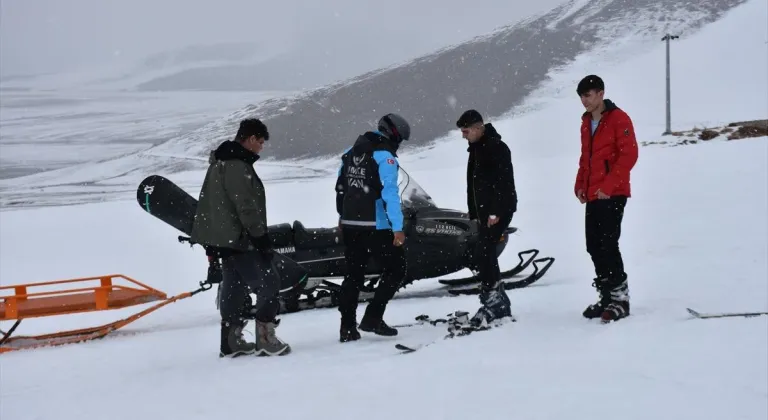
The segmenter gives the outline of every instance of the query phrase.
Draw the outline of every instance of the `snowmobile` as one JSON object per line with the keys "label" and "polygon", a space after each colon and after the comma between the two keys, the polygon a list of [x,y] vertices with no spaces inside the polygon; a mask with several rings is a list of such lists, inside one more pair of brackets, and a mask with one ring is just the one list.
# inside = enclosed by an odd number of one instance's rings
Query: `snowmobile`
{"label": "snowmobile", "polygon": [[[453,279],[438,279],[450,295],[479,294],[479,287],[473,253],[479,235],[477,222],[471,220],[466,212],[438,207],[422,187],[401,167],[399,171],[398,184],[404,218],[405,246],[407,269],[400,290],[418,280],[442,277],[466,269],[472,272],[472,276]],[[308,228],[297,220],[292,223],[283,223],[267,226],[275,252],[279,259],[279,270],[283,281],[281,289],[281,313],[290,313],[308,309],[338,306],[337,297],[341,281],[346,274],[343,239],[339,227]],[[144,210],[189,235],[195,212],[196,200],[170,181],[158,175],[148,176],[139,186],[136,197]],[[501,273],[506,290],[526,287],[538,281],[554,263],[554,257],[536,258],[540,250],[530,249],[518,253],[519,263],[513,268]],[[372,258],[367,267],[365,284],[361,286],[360,302],[371,299],[383,270]],[[221,283],[221,260],[207,251],[209,262],[207,283]],[[509,227],[501,236],[496,247],[496,254],[500,256],[507,246],[510,235],[517,231],[517,227]],[[532,263],[534,272],[524,278],[514,279]],[[179,241],[191,243],[188,236],[178,236]]]}

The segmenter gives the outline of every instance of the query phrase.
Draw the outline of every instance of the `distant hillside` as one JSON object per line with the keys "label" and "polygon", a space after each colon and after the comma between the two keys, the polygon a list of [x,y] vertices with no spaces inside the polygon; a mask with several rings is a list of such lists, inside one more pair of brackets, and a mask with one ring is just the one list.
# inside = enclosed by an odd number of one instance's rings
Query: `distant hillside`
{"label": "distant hillside", "polygon": [[[578,155],[577,131],[582,110],[573,90],[577,80],[595,69],[609,81],[609,96],[631,114],[640,143],[667,142],[662,147],[685,143],[688,138],[707,138],[716,141],[765,133],[765,123],[746,120],[763,120],[768,113],[765,100],[767,55],[763,54],[768,33],[762,21],[767,11],[764,0],[753,0],[699,31],[685,31],[673,49],[673,129],[679,136],[661,136],[664,127],[664,45],[654,33],[661,29],[646,30],[647,16],[641,16],[631,24],[638,30],[599,44],[565,65],[550,69],[546,80],[528,94],[521,105],[493,121],[513,149],[517,162],[533,162],[541,159],[558,158],[572,168]],[[147,175],[155,173],[167,176],[194,192],[198,188],[207,167],[208,149],[213,146],[215,136],[230,138],[236,123],[246,112],[226,118],[226,125],[217,120],[196,133],[199,145],[185,138],[117,158],[80,164],[11,179],[0,179],[0,204],[7,208],[89,202],[116,199],[135,200],[135,187]],[[333,176],[338,167],[338,154],[333,159],[290,162],[270,162],[275,149],[282,147],[281,135],[276,132],[257,167],[260,177],[270,184],[300,182],[320,176]],[[420,151],[412,150],[401,155],[403,166],[422,172],[465,164],[464,142],[455,131]],[[729,97],[737,94],[739,100],[726,107],[714,106],[711,98]],[[709,11],[692,12],[686,7],[680,11],[694,21],[710,15]],[[31,144],[26,153],[32,158],[38,157],[40,148]],[[738,30],[743,38],[734,44],[727,36]],[[735,62],[740,63],[739,78],[731,78]],[[682,132],[695,127],[707,128],[697,133]],[[626,22],[617,19],[613,24],[622,29]],[[533,174],[521,174],[523,178],[540,175],[538,167]],[[570,18],[569,10],[562,10],[561,18]],[[730,83],[717,83],[727,77]],[[349,87],[365,82],[355,81]]]}
{"label": "distant hillside", "polygon": [[768,137],[768,120],[752,120],[750,121],[740,121],[730,123],[724,126],[714,127],[696,127],[687,131],[672,132],[672,135],[662,140],[654,141],[641,141],[642,146],[657,145],[664,145],[672,147],[681,145],[696,144],[700,142],[719,141],[729,141],[756,138]]}
{"label": "distant hillside", "polygon": [[715,20],[745,0],[574,0],[539,16],[499,30],[493,33],[403,64],[365,74],[354,79],[308,92],[295,97],[272,99],[236,112],[225,120],[213,122],[190,134],[157,147],[159,152],[180,153],[202,157],[217,143],[232,136],[240,119],[247,117],[259,117],[266,120],[273,135],[268,148],[268,156],[280,159],[317,157],[338,153],[361,132],[371,128],[380,115],[394,110],[411,121],[413,138],[409,146],[424,145],[453,129],[456,118],[465,109],[476,108],[489,117],[500,116],[519,104],[534,89],[546,80],[548,72],[573,60],[578,54],[627,39],[647,41],[647,48],[655,47],[665,32],[686,33]]}

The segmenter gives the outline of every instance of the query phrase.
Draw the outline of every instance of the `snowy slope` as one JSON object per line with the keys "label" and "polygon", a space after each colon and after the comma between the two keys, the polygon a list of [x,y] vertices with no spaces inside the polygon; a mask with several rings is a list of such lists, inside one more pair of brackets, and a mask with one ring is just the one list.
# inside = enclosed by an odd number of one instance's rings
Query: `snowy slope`
{"label": "snowy slope", "polygon": [[[658,138],[663,124],[663,44],[650,52],[610,63],[589,55],[551,75],[553,80],[541,89],[550,99],[529,100],[529,113],[494,122],[513,150],[520,203],[513,225],[521,227],[500,263],[507,268],[516,262],[515,250],[536,247],[558,259],[546,277],[534,286],[509,293],[518,322],[504,328],[438,344],[409,355],[395,355],[393,342],[425,343],[444,335],[440,327],[404,328],[397,339],[366,336],[358,343],[338,344],[338,312],[332,308],[285,315],[278,334],[293,345],[294,353],[286,358],[218,360],[218,319],[211,292],[175,303],[98,342],[0,355],[0,419],[96,418],[125,419],[295,418],[534,419],[593,419],[600,414],[623,419],[766,419],[768,408],[768,318],[705,320],[689,320],[685,306],[707,311],[768,310],[768,137],[670,148],[644,147],[633,175],[633,196],[627,208],[621,244],[630,278],[633,316],[608,327],[584,321],[579,314],[594,298],[590,260],[583,247],[583,208],[571,194],[578,152],[578,127],[581,108],[573,91],[576,80],[589,70],[605,76],[610,97],[633,116],[641,140]],[[139,210],[132,189],[105,203],[6,211],[0,214],[0,285],[120,272],[172,294],[194,289],[206,270],[202,251],[176,243],[177,232]],[[698,123],[746,119],[768,115],[765,80],[768,5],[762,0],[751,0],[691,38],[676,44],[680,71],[687,68],[682,55],[721,57],[675,78],[675,129]],[[426,151],[402,156],[403,165],[442,207],[464,208],[465,143],[455,134]],[[330,226],[335,219],[332,175],[312,176],[300,181],[267,183],[270,224],[302,220],[306,226]],[[386,313],[389,323],[404,323],[423,313],[439,316],[458,309],[473,310],[479,305],[475,297],[395,299]],[[124,312],[24,321],[18,333],[34,333],[88,325],[120,318]],[[726,106],[706,106],[700,92],[716,97],[725,91],[740,98]],[[197,195],[202,174],[198,171],[172,177]],[[723,83],[721,77],[734,67],[725,57],[740,57],[740,78]],[[739,29],[744,37],[737,47],[727,37]],[[418,287],[440,287],[430,279]]]}
{"label": "snowy slope", "polygon": [[[162,124],[140,124],[141,131],[159,128],[159,137],[136,136],[143,143],[105,161],[85,163],[42,174],[0,181],[0,200],[5,203],[36,204],[38,194],[21,200],[24,189],[86,183],[90,186],[112,167],[130,168],[137,173],[162,171],[166,174],[204,168],[190,160],[166,157],[173,156],[205,158],[210,148],[232,135],[241,118],[256,116],[267,120],[274,138],[265,153],[265,159],[326,156],[343,150],[347,141],[369,127],[380,117],[382,106],[407,116],[411,122],[413,135],[406,148],[422,146],[450,131],[459,113],[467,107],[476,107],[486,115],[498,116],[541,92],[536,89],[549,85],[547,77],[554,67],[568,64],[580,53],[588,52],[603,62],[617,62],[653,51],[659,44],[658,39],[669,30],[686,38],[694,35],[701,26],[716,20],[744,0],[661,1],[657,0],[600,0],[587,3],[571,0],[545,14],[536,16],[458,45],[447,47],[415,60],[398,64],[295,96],[283,96],[260,102],[247,96],[248,106],[232,106],[243,99],[225,96],[210,99],[221,107],[212,106],[223,117],[214,119],[171,117],[163,111]],[[112,124],[97,131],[112,139],[110,132],[123,133],[126,127]],[[178,130],[179,126],[168,122],[175,119],[196,123],[193,130]],[[208,101],[191,92],[187,99],[205,109]],[[169,141],[158,144],[172,130],[179,131]],[[22,138],[34,138],[22,125]],[[141,179],[125,178],[131,186]],[[84,135],[84,140],[93,143],[93,135]],[[658,67],[642,66],[656,73]],[[90,169],[96,171],[92,177],[85,176]],[[88,125],[84,118],[74,124]],[[147,139],[155,146],[148,150]],[[66,162],[78,159],[76,154]],[[29,128],[31,134],[40,129]]]}
{"label": "snowy slope", "polygon": [[[205,125],[209,121],[227,116],[231,110],[281,94],[273,92],[180,92],[159,94],[148,92],[125,92],[110,90],[62,90],[53,91],[29,92],[0,91],[2,98],[0,105],[0,179],[38,173],[51,176],[48,172],[63,168],[64,172],[83,167],[103,166],[99,162],[124,156],[130,156]],[[24,184],[29,178],[14,181]],[[62,172],[54,172],[58,179]]]}
{"label": "snowy slope", "polygon": [[[632,284],[633,317],[611,326],[590,325],[579,313],[594,297],[588,283],[591,275],[581,236],[581,208],[569,194],[539,194],[535,191],[558,191],[565,182],[555,173],[541,171],[538,162],[517,164],[523,173],[540,172],[536,181],[522,179],[525,207],[515,222],[523,228],[513,247],[537,246],[559,259],[539,286],[510,293],[518,323],[503,329],[436,345],[409,356],[394,355],[393,342],[422,343],[438,338],[445,332],[431,327],[403,329],[397,340],[368,336],[348,346],[337,343],[338,313],[332,309],[285,315],[279,334],[294,346],[294,354],[282,359],[216,359],[218,330],[212,292],[170,305],[101,342],[0,356],[0,417],[8,420],[42,418],[91,418],[109,411],[111,419],[162,418],[210,419],[215,416],[238,417],[255,414],[285,418],[389,418],[458,419],[473,418],[594,419],[595,403],[628,419],[765,419],[768,393],[768,319],[687,320],[685,306],[706,310],[766,310],[766,197],[754,191],[766,191],[765,140],[643,151],[643,164],[657,169],[638,171],[636,197],[628,208],[623,247]],[[176,232],[154,221],[129,201],[63,208],[4,212],[3,259],[0,270],[4,284],[120,271],[173,294],[194,288],[205,269],[202,253],[175,243]],[[312,226],[325,225],[334,216],[327,194],[329,178],[307,184],[270,185],[272,221],[289,221],[298,216]],[[386,315],[391,323],[403,323],[424,312],[436,317],[457,309],[476,309],[476,297],[395,300]],[[424,184],[441,204],[460,207],[462,200],[449,185],[461,177],[454,169],[437,170]],[[87,325],[125,315],[115,313],[56,320],[28,320],[21,328],[27,333]],[[732,184],[748,188],[716,206],[702,206],[699,202],[716,200]],[[294,205],[292,193],[316,200],[311,213]],[[572,159],[551,159],[550,166],[572,167]],[[681,159],[695,163],[676,176]],[[511,251],[501,261],[507,268],[515,262]],[[723,156],[739,160],[738,164],[722,165]],[[36,232],[45,232],[45,241],[33,241]],[[87,222],[88,229],[78,228],[74,222]]]}
{"label": "snowy slope", "polygon": [[[174,139],[158,148],[181,150],[203,156],[207,149],[228,136],[240,119],[249,116],[264,118],[281,140],[272,146],[271,157],[290,158],[333,155],[342,151],[348,140],[369,127],[386,111],[399,112],[412,122],[412,137],[408,147],[417,147],[450,131],[462,110],[471,107],[495,117],[518,105],[547,79],[545,75],[555,67],[569,64],[576,55],[592,51],[604,60],[620,60],[651,51],[666,32],[680,33],[684,37],[694,36],[699,28],[718,19],[732,8],[742,4],[744,0],[595,0],[588,2],[570,0],[542,15],[536,16],[458,45],[451,46],[409,62],[400,63],[292,97],[283,97],[249,106],[226,118],[200,128],[190,135]],[[617,55],[615,44],[622,47]]]}

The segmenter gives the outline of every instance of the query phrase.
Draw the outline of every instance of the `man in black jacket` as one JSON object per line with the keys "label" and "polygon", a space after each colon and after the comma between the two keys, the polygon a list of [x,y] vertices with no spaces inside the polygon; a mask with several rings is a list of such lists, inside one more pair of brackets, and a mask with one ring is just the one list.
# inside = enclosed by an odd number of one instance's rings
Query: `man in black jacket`
{"label": "man in black jacket", "polygon": [[469,144],[468,150],[469,154],[467,170],[467,201],[470,218],[478,223],[479,235],[475,257],[481,285],[480,301],[482,306],[470,321],[476,326],[506,317],[511,317],[510,301],[504,289],[501,279],[496,249],[500,238],[511,222],[513,215],[517,209],[517,197],[510,151],[507,145],[501,140],[501,136],[490,123],[485,124],[480,113],[475,110],[468,110],[462,114],[456,124]]}
{"label": "man in black jacket", "polygon": [[[244,119],[241,123],[234,140],[223,141],[210,155],[209,166],[199,197],[191,237],[194,242],[203,245],[222,258],[223,279],[221,285],[221,332],[220,357],[236,357],[244,354],[283,355],[290,353],[291,347],[275,335],[275,330],[278,324],[280,278],[274,267],[272,244],[268,232],[265,189],[253,166],[269,135],[266,125],[258,119]],[[249,343],[244,340],[242,331],[248,320],[243,311],[252,291],[258,295],[255,307],[256,343]]]}

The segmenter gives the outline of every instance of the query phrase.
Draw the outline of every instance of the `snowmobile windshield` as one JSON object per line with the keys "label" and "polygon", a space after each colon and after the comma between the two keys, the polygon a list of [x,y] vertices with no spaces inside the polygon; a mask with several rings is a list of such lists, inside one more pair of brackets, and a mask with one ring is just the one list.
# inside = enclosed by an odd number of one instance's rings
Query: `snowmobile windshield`
{"label": "snowmobile windshield", "polygon": [[415,209],[422,208],[436,208],[437,206],[430,196],[426,192],[402,167],[399,167],[398,184],[402,207]]}

